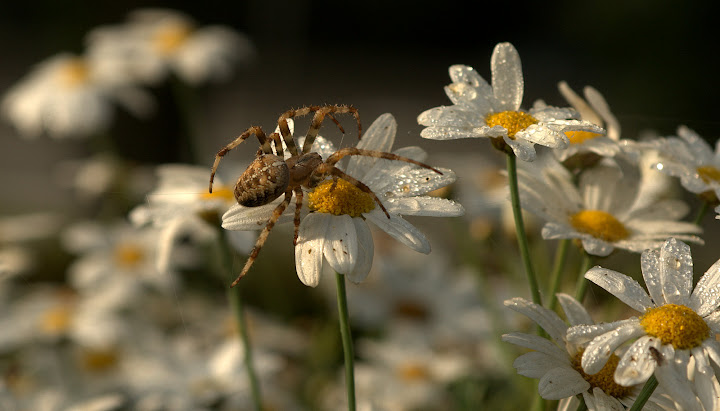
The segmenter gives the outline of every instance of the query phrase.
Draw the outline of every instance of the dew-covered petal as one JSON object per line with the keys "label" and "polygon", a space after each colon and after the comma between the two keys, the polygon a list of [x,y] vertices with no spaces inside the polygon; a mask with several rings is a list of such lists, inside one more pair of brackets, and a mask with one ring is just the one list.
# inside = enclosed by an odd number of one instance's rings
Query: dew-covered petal
{"label": "dew-covered petal", "polygon": [[574,326],[577,325],[587,324],[588,325],[593,324],[593,321],[586,309],[576,300],[568,294],[558,293],[556,295],[570,324]]}
{"label": "dew-covered petal", "polygon": [[720,304],[720,260],[717,260],[706,272],[699,280],[690,298],[690,307],[694,309],[700,316],[706,316],[717,309]]}
{"label": "dew-covered petal", "polygon": [[590,105],[570,88],[566,81],[562,81],[558,83],[558,89],[567,102],[578,112],[583,120],[588,121],[594,124],[602,124],[602,119]]}
{"label": "dew-covered petal", "polygon": [[557,366],[558,362],[567,364],[568,366],[571,365],[567,351],[559,347],[551,341],[545,338],[538,336],[524,333],[515,332],[502,335],[502,341],[517,345],[522,347],[527,348],[546,355],[553,358],[556,366]]}
{"label": "dew-covered petal", "polygon": [[319,282],[323,259],[323,251],[325,246],[326,236],[332,215],[324,213],[312,213],[303,219],[300,225],[298,240],[295,250],[295,254],[296,270],[299,278],[303,284],[313,287],[317,286]]}
{"label": "dew-covered petal", "polygon": [[435,127],[448,127],[473,128],[485,125],[485,121],[483,117],[478,116],[478,112],[471,112],[458,106],[441,106],[429,109],[423,112],[418,116],[417,120],[420,125]]}
{"label": "dew-covered petal", "polygon": [[374,244],[370,228],[364,220],[360,218],[352,218],[357,236],[357,246],[358,250],[357,257],[354,269],[346,275],[351,282],[355,283],[359,283],[365,280],[370,271],[372,265],[374,254]]}
{"label": "dew-covered petal", "polygon": [[689,305],[689,297],[692,290],[693,274],[693,264],[690,252],[690,247],[686,244],[673,238],[669,238],[663,245],[660,250],[658,262],[660,271],[660,282],[665,303],[672,304]]}
{"label": "dew-covered petal", "polygon": [[589,389],[590,385],[578,372],[569,368],[559,367],[548,371],[540,380],[538,388],[539,393],[544,399],[551,400],[558,400],[579,394]]}
{"label": "dew-covered petal", "polygon": [[497,44],[494,49],[491,59],[491,68],[493,93],[498,101],[497,111],[516,111],[520,106],[522,101],[524,90],[524,83],[520,58],[518,53],[515,48],[511,43],[506,42]]}
{"label": "dew-covered petal", "polygon": [[386,174],[378,174],[371,177],[371,181],[365,182],[379,195],[385,195],[388,197],[406,197],[419,196],[425,194],[438,188],[444,187],[456,181],[456,175],[452,170],[444,168],[437,168],[442,174],[429,169],[412,166],[403,169],[390,175]]}
{"label": "dew-covered petal", "polygon": [[[598,387],[594,387],[593,390],[592,401],[594,401],[594,404],[587,404],[589,409],[597,411],[625,411],[626,409],[620,401],[614,397],[611,396],[604,393],[602,389]],[[588,398],[591,396],[584,392],[582,397],[590,399]]]}
{"label": "dew-covered petal", "polygon": [[569,140],[564,134],[557,132],[543,124],[534,124],[529,126],[515,135],[516,139],[523,139],[535,144],[539,144],[550,148],[561,149],[567,148],[569,144]]}
{"label": "dew-covered petal", "polygon": [[462,65],[454,65],[449,68],[450,77],[453,83],[445,88],[446,94],[454,104],[461,106],[481,115],[490,112],[494,106],[497,106],[497,102],[494,96],[492,87],[471,67]]}
{"label": "dew-covered petal", "polygon": [[[358,149],[374,150],[385,152],[389,152],[393,145],[397,129],[397,122],[391,113],[385,113],[377,118],[366,131],[357,145]],[[365,174],[378,160],[377,158],[365,156],[352,156],[349,161],[345,172],[361,180],[362,180]]]}
{"label": "dew-covered petal", "polygon": [[395,214],[390,214],[389,220],[383,211],[376,209],[368,213],[363,214],[365,218],[371,221],[381,229],[397,240],[416,251],[426,254],[431,250],[430,244],[424,234],[408,222]]}
{"label": "dew-covered petal", "polygon": [[329,217],[329,224],[327,228],[326,239],[324,245],[324,256],[328,263],[337,273],[344,274],[352,272],[355,266],[357,260],[358,246],[357,236],[352,216],[347,215]]}
{"label": "dew-covered petal", "polygon": [[[533,351],[522,355],[515,359],[512,364],[519,374],[526,377],[537,379],[542,378],[548,371],[561,366],[556,359],[540,352]],[[571,367],[568,363],[567,368]]]}
{"label": "dew-covered petal", "polygon": [[630,277],[612,270],[607,269],[597,266],[592,268],[585,274],[585,278],[593,282],[607,291],[614,295],[629,306],[642,313],[648,309],[656,306],[639,283]]}
{"label": "dew-covered petal", "polygon": [[489,127],[485,125],[473,127],[451,127],[439,126],[427,127],[421,131],[421,137],[429,139],[440,140],[445,140],[465,138],[488,137],[499,137],[508,132],[501,126],[497,126]]}
{"label": "dew-covered petal", "polygon": [[263,228],[267,223],[274,211],[282,200],[279,200],[266,205],[255,207],[245,207],[238,204],[232,206],[222,217],[222,227],[229,230],[258,230]]}
{"label": "dew-covered petal", "polygon": [[568,328],[566,337],[569,342],[575,344],[584,344],[603,334],[607,333],[626,324],[638,324],[638,319],[634,317],[630,319],[617,321],[609,323],[604,323],[585,325],[578,325]]}
{"label": "dew-covered petal", "polygon": [[[584,94],[588,102],[600,116],[604,122],[607,130],[607,137],[615,141],[619,140],[621,129],[620,125],[617,119],[611,111],[605,99],[599,91],[587,85],[584,89]],[[601,125],[601,122],[596,122],[590,119],[582,118],[596,124]]]}
{"label": "dew-covered petal", "polygon": [[694,410],[698,408],[697,398],[685,374],[682,369],[678,370],[670,361],[669,363],[659,366],[656,371],[655,375],[659,383],[670,397],[676,402],[681,405],[683,409]]}
{"label": "dew-covered petal", "polygon": [[386,204],[388,211],[403,215],[426,216],[449,217],[464,215],[464,208],[458,203],[454,201],[442,198],[421,196],[416,197],[388,198]]}
{"label": "dew-covered petal", "polygon": [[704,320],[715,334],[720,333],[720,310],[716,310],[711,313],[703,318]]}
{"label": "dew-covered petal", "polygon": [[517,297],[505,301],[504,305],[509,308],[526,316],[535,322],[547,332],[559,346],[565,345],[565,338],[567,330],[567,326],[556,313],[541,306],[521,298]]}
{"label": "dew-covered petal", "polygon": [[512,149],[517,158],[523,161],[530,162],[534,161],[536,157],[536,152],[534,146],[534,144],[527,140],[521,138],[511,139],[506,134],[503,138],[506,144],[508,144]]}
{"label": "dew-covered petal", "polygon": [[696,391],[698,393],[698,397],[703,405],[705,410],[716,410],[720,409],[720,387],[717,380],[714,377],[713,373],[708,372],[708,373],[699,372],[694,374]]}
{"label": "dew-covered petal", "polygon": [[660,251],[657,249],[650,249],[643,252],[641,256],[641,269],[648,292],[655,305],[658,306],[665,304],[663,293],[660,269]]}
{"label": "dew-covered petal", "polygon": [[615,381],[619,384],[625,386],[630,386],[644,383],[654,372],[658,364],[651,351],[650,346],[659,353],[659,349],[662,344],[657,338],[647,336],[643,336],[633,343],[624,354],[619,362],[614,375]]}
{"label": "dew-covered petal", "polygon": [[605,241],[594,237],[589,235],[584,234],[581,235],[583,248],[587,253],[593,255],[601,257],[605,257],[609,255],[615,248],[614,244],[609,243]]}
{"label": "dew-covered petal", "polygon": [[584,371],[589,374],[594,374],[600,371],[617,348],[628,340],[638,337],[644,334],[644,330],[636,324],[632,323],[627,323],[612,331],[608,332],[593,339],[588,345],[582,357],[581,365]]}

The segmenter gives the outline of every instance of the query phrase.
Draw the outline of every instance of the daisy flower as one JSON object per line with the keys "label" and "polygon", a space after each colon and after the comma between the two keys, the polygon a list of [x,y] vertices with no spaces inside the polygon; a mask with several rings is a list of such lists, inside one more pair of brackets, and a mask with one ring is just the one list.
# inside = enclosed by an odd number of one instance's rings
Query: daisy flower
{"label": "daisy flower", "polygon": [[[700,279],[693,290],[693,264],[689,246],[671,237],[659,250],[647,250],[642,254],[641,267],[648,292],[635,280],[621,273],[596,266],[585,274],[585,278],[605,289],[629,306],[643,314],[641,316],[615,322],[595,325],[579,325],[568,330],[567,337],[571,343],[587,344],[581,363],[583,371],[592,374],[603,368],[615,351],[624,343],[634,340],[617,364],[614,375],[615,381],[624,386],[643,383],[654,373],[663,388],[685,409],[699,409],[714,410],[720,408],[720,386],[715,375],[714,366],[720,365],[720,344],[715,337],[720,330],[718,284],[720,280],[720,261],[716,262]],[[671,366],[657,366],[666,363]]]}
{"label": "daisy flower", "polygon": [[[624,406],[630,406],[641,389],[641,385],[621,386],[612,378],[620,358],[613,354],[604,366],[592,373],[584,371],[580,366],[581,359],[587,349],[586,344],[571,342],[566,337],[568,326],[555,312],[521,298],[515,298],[505,301],[505,306],[526,316],[535,322],[547,332],[551,340],[535,335],[517,332],[504,334],[501,340],[532,350],[518,357],[513,364],[519,374],[530,378],[539,379],[538,393],[544,398],[550,400],[566,400],[559,405],[566,408],[572,397],[582,395],[589,409],[604,409],[591,407],[597,404],[606,406],[613,405],[605,409],[625,409]],[[558,293],[557,297],[571,326],[594,323],[584,307],[569,295]],[[644,409],[657,410],[661,409],[655,402],[658,397],[655,393]]]}
{"label": "daisy flower", "polygon": [[232,74],[234,66],[240,61],[246,59],[253,51],[248,39],[230,28],[222,26],[197,27],[195,22],[188,16],[177,11],[166,9],[140,9],[129,14],[128,22],[122,25],[100,27],[91,32],[87,39],[88,53],[97,57],[102,63],[101,70],[112,75],[123,76],[134,81],[155,84],[165,79],[171,71],[181,79],[189,83],[196,84],[227,79]]}
{"label": "daisy flower", "polygon": [[546,156],[536,163],[521,163],[518,171],[519,187],[522,207],[547,220],[541,235],[546,239],[572,238],[581,240],[585,251],[592,255],[607,256],[616,248],[637,252],[661,246],[666,239],[673,236],[686,241],[702,243],[701,239],[693,234],[701,232],[701,228],[691,223],[679,221],[688,211],[688,207],[684,202],[674,199],[662,199],[652,202],[645,201],[644,197],[648,192],[643,190],[641,177],[637,171],[629,167],[621,167],[610,159],[605,159],[594,167],[587,169],[580,175],[576,186],[571,173],[551,156]]}
{"label": "daisy flower", "polygon": [[54,138],[75,138],[86,137],[100,133],[108,129],[113,118],[114,103],[118,103],[131,112],[139,116],[146,115],[152,108],[152,103],[148,95],[138,89],[100,74],[95,60],[62,52],[43,62],[7,92],[3,99],[1,107],[2,113],[18,130],[25,137],[33,138],[45,133]]}
{"label": "daisy flower", "polygon": [[655,166],[660,171],[679,178],[683,187],[692,193],[701,194],[708,192],[713,193],[716,199],[720,192],[720,140],[717,144],[715,150],[700,136],[696,132],[685,126],[679,126],[677,133],[680,138],[669,138],[661,140],[657,147],[660,151],[661,159]]}
{"label": "daisy flower", "polygon": [[620,125],[616,118],[611,112],[607,103],[602,94],[588,85],[583,89],[584,99],[574,92],[565,81],[558,83],[559,91],[567,101],[579,114],[581,119],[607,129],[607,135],[593,132],[581,131],[569,131],[565,132],[570,144],[566,149],[552,151],[560,161],[565,161],[577,155],[592,153],[602,157],[613,157],[621,151],[617,143],[620,137]]}
{"label": "daisy flower", "polygon": [[[303,283],[313,287],[318,285],[324,258],[336,272],[348,275],[349,279],[356,283],[364,280],[372,265],[374,246],[367,220],[372,222],[392,237],[416,251],[426,254],[430,252],[430,245],[426,237],[416,228],[404,219],[401,215],[426,216],[458,216],[463,214],[463,207],[453,201],[424,195],[429,192],[452,183],[456,175],[450,170],[440,168],[441,174],[402,161],[391,161],[369,157],[354,156],[349,158],[346,166],[339,166],[344,172],[366,184],[377,196],[389,213],[390,218],[378,207],[372,197],[341,178],[335,185],[332,179],[320,183],[306,194],[308,213],[302,218],[295,253],[297,274]],[[230,230],[254,230],[262,228],[281,199],[268,205],[257,207],[233,206],[223,217],[223,227]],[[358,144],[356,148],[389,152],[394,141],[397,125],[392,114],[383,114],[371,125]],[[421,162],[427,154],[419,147],[405,147],[393,153]],[[317,137],[313,150],[325,158],[336,151],[331,142]],[[292,220],[294,207],[288,207],[285,213],[287,220]]]}
{"label": "daisy flower", "polygon": [[524,89],[524,83],[519,55],[511,43],[500,43],[495,47],[491,60],[492,85],[488,84],[472,67],[461,65],[450,66],[449,72],[453,83],[445,88],[446,93],[453,103],[453,106],[442,106],[425,111],[418,116],[418,123],[427,127],[421,133],[422,137],[439,140],[482,137],[491,138],[496,146],[504,150],[506,145],[510,146],[517,157],[525,161],[533,161],[536,156],[534,145],[539,144],[547,147],[564,149],[570,144],[564,133],[570,131],[584,131],[605,134],[601,128],[591,123],[575,119],[576,113],[570,109],[551,107],[534,108],[528,111],[520,110]]}

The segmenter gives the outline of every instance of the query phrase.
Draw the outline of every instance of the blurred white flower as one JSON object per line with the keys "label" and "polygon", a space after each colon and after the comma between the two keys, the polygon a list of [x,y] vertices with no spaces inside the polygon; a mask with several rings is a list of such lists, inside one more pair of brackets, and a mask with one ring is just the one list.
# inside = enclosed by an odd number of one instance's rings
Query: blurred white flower
{"label": "blurred white flower", "polygon": [[[392,237],[416,251],[424,253],[430,253],[430,245],[426,237],[416,228],[400,216],[404,215],[425,216],[460,216],[464,211],[460,205],[452,201],[424,195],[433,190],[447,185],[455,181],[455,174],[450,170],[441,168],[442,174],[402,161],[391,161],[365,156],[352,156],[345,167],[339,166],[343,171],[367,185],[377,196],[389,213],[390,218],[379,208],[371,196],[340,177],[335,185],[332,179],[326,180],[308,192],[306,204],[311,212],[302,218],[295,253],[296,268],[299,278],[305,285],[316,286],[319,282],[324,258],[337,273],[346,274],[351,281],[357,283],[363,281],[369,273],[373,261],[374,246],[367,220],[372,222]],[[259,208],[234,205],[223,217],[223,227],[230,230],[254,230],[262,228],[281,199]],[[392,114],[383,114],[371,125],[358,144],[356,148],[388,152],[394,142],[397,125]],[[427,154],[418,147],[406,147],[393,153],[421,162]],[[329,141],[318,137],[312,149],[326,158],[336,151]],[[289,206],[285,213],[290,219],[295,208]]]}
{"label": "blurred white flower", "polygon": [[243,35],[227,27],[221,26],[211,26],[197,27],[192,18],[180,12],[167,9],[142,9],[131,12],[125,24],[101,27],[94,30],[87,37],[88,53],[101,63],[99,69],[108,77],[122,77],[129,81],[154,84],[164,80],[171,71],[184,81],[193,84],[229,79],[237,63],[248,59],[253,52],[250,41]]}
{"label": "blurred white flower", "polygon": [[63,220],[59,215],[45,212],[38,212],[8,216],[3,216],[0,220],[0,284],[5,280],[32,270],[35,266],[35,253],[28,243],[39,240],[50,238],[59,231]]}
{"label": "blurred white flower", "polygon": [[45,133],[53,138],[85,138],[106,131],[111,124],[114,114],[114,103],[120,103],[126,109],[139,116],[146,115],[152,108],[152,102],[147,94],[132,86],[116,79],[106,77],[97,72],[96,60],[85,57],[63,53],[54,56],[41,63],[18,83],[9,89],[3,98],[1,107],[2,113],[18,130],[22,136],[33,138]]}
{"label": "blurred white flower", "polygon": [[485,137],[493,139],[493,144],[501,148],[505,145],[510,146],[517,157],[524,161],[533,161],[536,156],[534,145],[539,144],[547,147],[564,149],[570,144],[564,133],[570,131],[580,131],[604,134],[603,129],[589,122],[577,120],[575,112],[570,109],[547,107],[535,108],[525,111],[520,109],[524,91],[524,83],[519,55],[511,43],[500,43],[495,46],[491,60],[492,85],[488,84],[472,67],[461,65],[451,66],[449,70],[453,83],[444,89],[454,105],[437,107],[421,113],[418,117],[418,123],[428,127],[421,131],[422,137],[439,140]]}
{"label": "blurred white flower", "polygon": [[614,295],[630,307],[642,313],[640,317],[608,323],[571,327],[567,333],[568,340],[577,344],[588,344],[580,363],[585,372],[592,374],[602,368],[616,349],[626,342],[633,341],[617,365],[614,377],[619,384],[628,385],[643,383],[654,373],[660,384],[683,409],[692,410],[698,409],[715,410],[720,407],[720,385],[715,374],[715,367],[720,365],[720,344],[715,337],[720,331],[720,297],[718,284],[720,280],[720,260],[711,266],[693,288],[693,264],[689,245],[671,238],[658,250],[647,250],[642,255],[641,264],[642,272],[648,292],[636,281],[630,277],[612,270],[596,267],[586,272],[585,277]]}
{"label": "blurred white flower", "polygon": [[547,220],[542,232],[544,239],[573,238],[580,239],[586,252],[599,256],[607,256],[616,248],[637,252],[661,246],[667,238],[673,236],[686,241],[703,243],[701,239],[693,234],[700,233],[702,229],[693,223],[678,221],[688,213],[688,207],[684,202],[674,199],[663,199],[650,203],[644,200],[643,181],[632,169],[623,169],[610,159],[606,159],[581,173],[576,186],[573,176],[551,156],[544,156],[543,160],[533,163],[521,163],[518,168],[518,177],[522,207]]}

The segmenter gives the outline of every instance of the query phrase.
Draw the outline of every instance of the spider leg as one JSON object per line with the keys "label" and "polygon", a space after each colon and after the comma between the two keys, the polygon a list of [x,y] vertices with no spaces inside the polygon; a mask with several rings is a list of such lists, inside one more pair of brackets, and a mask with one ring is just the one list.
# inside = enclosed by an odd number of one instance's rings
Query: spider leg
{"label": "spider leg", "polygon": [[276,131],[268,136],[269,139],[272,140],[275,146],[275,149],[278,156],[283,157],[283,152],[284,154],[282,143],[280,136]]}
{"label": "spider leg", "polygon": [[230,151],[235,148],[245,140],[252,135],[256,135],[261,145],[261,150],[268,155],[272,153],[269,141],[261,127],[257,126],[252,126],[230,143],[220,150],[216,154],[214,163],[212,167],[209,184],[209,192],[212,193],[212,188],[215,174],[222,158]]}
{"label": "spider leg", "polygon": [[355,117],[358,125],[358,140],[361,136],[362,128],[359,117],[359,113],[357,109],[351,106],[343,105],[335,105],[333,106],[329,106],[317,107],[312,121],[305,138],[302,151],[304,153],[310,152],[315,139],[317,136],[325,116],[329,116],[338,127],[340,131],[344,134],[345,132],[341,125],[333,115],[333,113],[341,114],[350,113]]}
{"label": "spider leg", "polygon": [[441,175],[444,173],[435,168],[424,163],[405,157],[390,153],[372,150],[359,149],[354,147],[348,147],[341,149],[329,156],[325,163],[332,165],[334,165],[343,158],[350,155],[365,156],[407,162],[433,171]]}
{"label": "spider leg", "polygon": [[294,214],[294,236],[293,245],[297,245],[299,235],[299,231],[301,219],[301,208],[304,194],[301,187],[297,187],[294,191],[296,200],[296,206]]}
{"label": "spider leg", "polygon": [[231,288],[237,285],[241,278],[245,276],[253,264],[268,237],[270,232],[291,201],[292,195],[292,191],[286,191],[284,199],[274,210],[272,215],[258,237],[256,243],[247,260],[245,265],[240,273],[230,286]]}
{"label": "spider leg", "polygon": [[390,215],[380,200],[372,190],[366,185],[364,183],[349,175],[333,165],[325,162],[318,167],[315,172],[317,176],[330,175],[334,180],[331,190],[337,185],[337,178],[341,178],[352,184],[362,191],[369,194],[380,207],[389,220],[390,219]]}

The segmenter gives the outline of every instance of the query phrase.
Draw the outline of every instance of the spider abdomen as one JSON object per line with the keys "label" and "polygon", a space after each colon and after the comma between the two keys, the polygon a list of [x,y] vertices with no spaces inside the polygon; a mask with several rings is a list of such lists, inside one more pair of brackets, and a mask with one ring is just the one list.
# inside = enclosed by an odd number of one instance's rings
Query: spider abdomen
{"label": "spider abdomen", "polygon": [[254,207],[264,205],[270,203],[281,195],[286,191],[289,180],[289,169],[282,157],[268,154],[257,157],[243,173],[239,178],[234,189],[234,195],[238,203],[243,206],[250,207]]}

